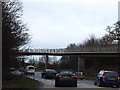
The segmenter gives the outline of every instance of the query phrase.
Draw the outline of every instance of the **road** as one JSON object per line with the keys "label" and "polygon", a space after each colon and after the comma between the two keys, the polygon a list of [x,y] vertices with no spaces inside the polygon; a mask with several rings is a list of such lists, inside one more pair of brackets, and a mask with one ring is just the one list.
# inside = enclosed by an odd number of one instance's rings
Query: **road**
{"label": "road", "polygon": [[[41,78],[41,73],[40,72],[36,72],[34,76],[31,75],[27,76],[33,79],[35,79],[43,83],[42,88],[62,88],[60,87],[55,87],[55,80],[53,79],[45,79]],[[93,85],[93,81],[91,80],[78,80],[77,85],[77,87],[70,87],[73,88],[92,88],[90,89],[95,88],[112,88],[110,87],[100,87]]]}

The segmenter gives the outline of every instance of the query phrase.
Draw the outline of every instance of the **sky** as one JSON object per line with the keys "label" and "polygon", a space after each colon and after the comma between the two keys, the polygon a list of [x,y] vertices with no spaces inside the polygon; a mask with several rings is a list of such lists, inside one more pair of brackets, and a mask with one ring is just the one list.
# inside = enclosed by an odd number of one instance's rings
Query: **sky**
{"label": "sky", "polygon": [[32,48],[44,48],[51,49],[66,48],[70,43],[74,43],[77,44],[82,43],[82,42],[90,37],[90,35],[94,34],[97,38],[99,38],[103,36],[107,33],[105,29],[106,29],[107,26],[111,26],[112,25],[116,22],[118,21],[118,1],[120,0],[22,0],[23,4],[23,14],[22,18],[23,22],[27,25],[31,39],[30,45],[28,45]]}

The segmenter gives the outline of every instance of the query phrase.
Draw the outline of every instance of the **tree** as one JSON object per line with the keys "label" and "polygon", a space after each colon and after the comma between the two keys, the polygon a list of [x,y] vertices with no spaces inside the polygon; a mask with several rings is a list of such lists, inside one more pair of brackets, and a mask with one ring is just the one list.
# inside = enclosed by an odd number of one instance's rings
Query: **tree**
{"label": "tree", "polygon": [[113,26],[107,26],[107,29],[106,30],[108,31],[109,35],[112,39],[117,41],[117,43],[120,43],[120,21],[116,22]]}
{"label": "tree", "polygon": [[116,22],[113,26],[108,26],[106,30],[108,31],[109,35],[111,38],[112,40],[113,38],[114,43],[117,43],[118,45],[118,51],[120,51],[120,21]]}
{"label": "tree", "polygon": [[90,35],[90,38],[88,40],[84,41],[83,45],[89,47],[93,47],[99,44],[98,43],[98,42],[95,36],[96,35],[91,34],[93,35]]}
{"label": "tree", "polygon": [[105,34],[100,40],[99,44],[102,45],[112,45],[113,43],[113,39],[109,36],[111,35]]}
{"label": "tree", "polygon": [[14,63],[15,65],[18,59],[16,55],[15,54],[17,50],[28,43],[30,39],[27,31],[29,30],[27,29],[25,24],[21,21],[22,11],[22,2],[18,1],[19,0],[14,0],[14,2],[2,2],[2,63],[3,69],[2,67],[3,74],[7,72],[8,72],[10,67],[14,67]]}

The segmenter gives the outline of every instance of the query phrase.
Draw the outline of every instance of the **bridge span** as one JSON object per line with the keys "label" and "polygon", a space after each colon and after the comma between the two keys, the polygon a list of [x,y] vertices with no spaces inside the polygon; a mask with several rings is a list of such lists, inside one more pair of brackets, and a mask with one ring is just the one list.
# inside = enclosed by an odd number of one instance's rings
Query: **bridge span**
{"label": "bridge span", "polygon": [[102,57],[105,58],[103,57],[108,58],[106,57],[111,58],[120,58],[120,52],[115,51],[113,52],[85,52],[81,51],[83,52],[77,51],[70,51],[63,49],[44,49],[46,50],[42,49],[23,49],[25,50],[20,50],[15,54],[22,56],[38,55],[45,55],[45,68],[49,67],[48,66],[47,63],[48,65],[48,56],[52,55],[53,56],[63,56],[78,55],[79,56],[78,61],[78,71],[82,70],[83,71],[85,67],[85,58],[87,57],[91,58],[89,57],[100,58]]}
{"label": "bridge span", "polygon": [[47,55],[58,56],[62,56],[66,55],[64,56],[69,55],[74,55],[87,56],[106,56],[104,57],[110,56],[108,57],[112,56],[113,57],[120,56],[120,53],[116,52],[68,52],[56,53],[52,53],[42,52],[44,53],[38,52],[19,52],[16,54],[21,55],[27,55],[25,56],[34,55]]}

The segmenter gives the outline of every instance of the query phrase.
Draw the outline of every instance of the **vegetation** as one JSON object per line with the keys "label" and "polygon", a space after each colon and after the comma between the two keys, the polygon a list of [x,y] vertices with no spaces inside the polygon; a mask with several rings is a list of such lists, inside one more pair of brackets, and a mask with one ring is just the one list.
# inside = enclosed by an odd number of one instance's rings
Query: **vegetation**
{"label": "vegetation", "polygon": [[[108,34],[106,34],[102,37],[101,38],[97,38],[93,35],[91,35],[89,39],[85,40],[83,43],[77,44],[74,43],[70,44],[66,47],[66,51],[77,52],[75,51],[88,52],[86,51],[91,52],[117,52],[115,51],[119,52],[120,51],[119,47],[120,49],[120,22],[116,22],[113,26],[109,26],[106,28],[106,32],[107,30]],[[110,69],[108,68],[114,66],[114,68],[120,69],[120,63],[119,58],[116,58],[116,60],[112,60],[111,58],[98,58],[96,62],[96,58],[84,58],[86,59],[85,64],[86,72],[88,73],[92,73],[91,72],[97,73],[95,72],[103,68]],[[77,70],[78,65],[77,61],[78,63],[78,57],[80,56],[62,56],[61,60],[60,61],[60,67],[63,68],[71,68]],[[107,60],[108,59],[110,60]]]}
{"label": "vegetation", "polygon": [[[22,2],[16,0],[13,2],[2,2],[2,41],[2,63],[2,69],[3,79],[8,80],[9,74],[9,69],[12,67],[19,67],[20,63],[24,64],[24,60],[21,63],[20,58],[20,57],[16,55],[17,50],[18,50],[28,44],[29,40],[30,40],[27,27],[26,26],[22,21],[21,19],[22,13]],[[77,44],[73,43],[69,44],[66,48],[66,51],[76,52],[77,51],[87,51],[91,52],[98,51],[103,52],[116,51],[120,52],[120,22],[116,22],[113,26],[108,26],[105,30],[109,33],[100,38],[97,38],[93,35],[90,36],[89,39],[85,40],[83,43]],[[48,67],[56,69],[63,68],[71,68],[75,70],[77,70],[78,64],[78,58],[79,56],[75,55],[77,56],[61,56],[63,57],[59,60],[61,61],[54,61],[51,63],[49,63]],[[95,58],[90,58],[93,60],[87,60],[89,58],[86,58],[86,66],[85,67],[92,70],[94,70],[90,68],[94,68],[97,70],[103,67],[104,68],[108,68],[103,66],[109,65],[110,66],[114,64],[114,65],[119,65],[120,63],[119,59],[112,61],[110,61],[111,59],[109,58],[109,63],[101,58],[98,59],[96,63],[96,61]],[[42,69],[40,70],[43,70],[45,65],[43,60],[38,63],[38,67]],[[32,63],[32,65],[35,65],[35,60],[30,60],[30,63]],[[91,71],[88,70],[89,74]],[[93,65],[96,64],[96,66]],[[24,57],[22,58],[24,59]],[[117,67],[119,66],[115,66]],[[94,67],[91,67],[92,66]]]}
{"label": "vegetation", "polygon": [[32,89],[36,87],[40,84],[38,81],[28,78],[24,76],[16,75],[12,75],[10,79],[8,80],[4,80],[3,83],[3,87],[2,85],[3,90],[9,88],[7,89],[11,88],[11,90],[15,88],[18,89],[23,89],[27,88]]}
{"label": "vegetation", "polygon": [[19,57],[15,54],[18,49],[22,47],[28,43],[30,39],[28,33],[27,34],[28,29],[27,29],[25,24],[21,21],[22,11],[22,2],[18,1],[19,0],[15,0],[12,2],[13,1],[6,2],[2,2],[2,50],[3,48],[2,53],[2,70],[3,68],[2,72],[3,76],[7,74],[5,73],[9,73],[9,69],[12,67],[18,67],[19,65]]}
{"label": "vegetation", "polygon": [[[91,52],[118,52],[120,51],[119,49],[120,45],[119,41],[120,43],[120,38],[117,37],[120,37],[120,24],[119,24],[120,22],[116,22],[113,26],[109,26],[106,28],[107,34],[106,33],[103,37],[99,38],[96,38],[95,35],[92,35],[86,40],[82,43],[78,44],[73,43],[69,44],[66,48],[66,51],[77,52],[77,51],[84,52],[88,52],[86,51]],[[105,57],[103,58],[101,57],[97,58],[97,62],[95,57],[91,58],[87,57],[89,58],[85,58],[86,62],[85,60],[85,72],[86,70],[85,74],[88,75],[88,73],[90,73],[92,74],[88,76],[94,77],[94,74],[98,72],[100,69],[104,69],[109,70],[111,66],[112,68],[114,65],[115,70],[116,70],[120,69],[120,62],[119,60],[120,58],[115,58],[114,59],[110,58],[107,57],[106,59]],[[80,56],[76,55],[73,55],[69,56],[62,56],[60,60],[59,61],[55,61],[51,63],[48,63],[48,67],[51,68],[57,69],[62,68],[69,68],[73,69],[77,71],[78,69],[78,57]],[[44,70],[45,64],[45,63],[42,58],[39,61],[38,67],[42,70]],[[113,60],[115,59],[116,59],[117,60]]]}

